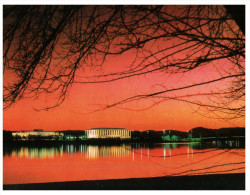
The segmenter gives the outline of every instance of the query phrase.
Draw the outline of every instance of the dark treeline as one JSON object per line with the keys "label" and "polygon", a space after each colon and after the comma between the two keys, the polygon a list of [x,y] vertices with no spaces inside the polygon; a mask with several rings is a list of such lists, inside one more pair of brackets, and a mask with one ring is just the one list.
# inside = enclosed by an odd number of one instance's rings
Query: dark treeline
{"label": "dark treeline", "polygon": [[[138,131],[132,131],[131,138],[130,142],[163,142],[168,141],[172,142],[187,141],[202,141],[198,139],[215,138],[223,138],[228,139],[238,137],[245,138],[245,128],[239,128],[241,127],[234,128],[230,128],[210,129],[201,127],[197,127],[185,132],[174,130],[154,131],[156,130]],[[108,141],[113,142],[121,141],[126,142],[125,140],[113,139],[108,140],[104,139],[88,140],[84,130],[68,130],[64,131],[56,131],[64,134],[63,139],[55,139],[52,141],[75,142],[89,142],[91,141],[96,143],[100,143]],[[4,143],[9,143],[13,141],[21,141],[21,136],[20,138],[12,136],[12,131],[8,131],[4,130],[3,133],[3,139]],[[32,137],[32,141],[50,141],[50,139],[46,137],[39,136],[37,137]]]}
{"label": "dark treeline", "polygon": [[188,132],[193,134],[191,135],[194,137],[224,137],[241,136],[245,136],[245,128],[236,127],[232,128],[228,128],[212,129],[205,128],[201,127],[196,127],[198,128],[194,128]]}

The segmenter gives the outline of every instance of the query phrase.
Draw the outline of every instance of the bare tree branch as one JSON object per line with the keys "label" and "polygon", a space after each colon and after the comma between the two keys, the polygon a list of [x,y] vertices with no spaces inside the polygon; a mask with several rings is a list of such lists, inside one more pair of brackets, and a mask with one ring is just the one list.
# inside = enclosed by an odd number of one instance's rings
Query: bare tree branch
{"label": "bare tree branch", "polygon": [[[224,113],[237,117],[244,117],[245,83],[245,34],[243,18],[245,18],[244,12],[236,13],[232,6],[214,5],[180,5],[176,6],[170,5],[138,5],[80,6],[59,5],[55,6],[25,6],[5,5],[3,9],[3,50],[4,78],[10,75],[12,79],[4,79],[4,88],[3,97],[5,110],[21,99],[26,98],[37,97],[41,94],[57,94],[58,100],[56,104],[47,108],[53,108],[58,106],[63,102],[71,87],[74,83],[89,84],[114,82],[118,80],[159,72],[163,72],[172,75],[180,73],[187,74],[201,67],[208,67],[212,64],[220,64],[223,59],[230,69],[224,71],[220,71],[221,77],[216,79],[212,78],[206,81],[174,88],[167,87],[162,91],[158,91],[147,94],[136,95],[106,106],[108,108],[129,102],[146,98],[150,98],[174,91],[180,91],[200,86],[204,86],[227,79],[232,83],[225,88],[211,93],[212,99],[209,104],[191,100],[182,100],[213,111]],[[88,71],[82,71],[90,67],[94,70],[102,69],[107,57],[119,56],[128,52],[134,52],[134,61],[121,68],[121,71],[109,72],[92,71],[90,75]],[[174,96],[168,95],[166,98],[180,100]],[[245,6],[239,6],[243,11]],[[218,94],[213,96],[214,92]]]}

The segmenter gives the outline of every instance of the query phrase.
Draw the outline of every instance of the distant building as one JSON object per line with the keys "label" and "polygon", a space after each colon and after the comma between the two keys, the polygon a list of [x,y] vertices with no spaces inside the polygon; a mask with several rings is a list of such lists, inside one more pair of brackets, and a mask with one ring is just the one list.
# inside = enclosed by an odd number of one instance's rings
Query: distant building
{"label": "distant building", "polygon": [[87,139],[131,139],[131,130],[123,128],[92,128],[94,129],[89,129],[85,130]]}
{"label": "distant building", "polygon": [[179,136],[174,135],[171,137],[171,141],[181,141],[181,137]]}
{"label": "distant building", "polygon": [[171,141],[171,139],[169,135],[165,136],[162,136],[162,140],[165,141]]}
{"label": "distant building", "polygon": [[175,142],[182,141],[182,137],[181,136],[171,135],[173,136],[168,135],[166,136],[162,136],[162,140],[165,141]]}
{"label": "distant building", "polygon": [[20,131],[12,132],[12,136],[14,139],[15,140],[24,140],[41,139],[46,139],[50,140],[61,139],[64,135],[64,133],[52,131],[44,131],[40,129],[36,129],[33,131]]}

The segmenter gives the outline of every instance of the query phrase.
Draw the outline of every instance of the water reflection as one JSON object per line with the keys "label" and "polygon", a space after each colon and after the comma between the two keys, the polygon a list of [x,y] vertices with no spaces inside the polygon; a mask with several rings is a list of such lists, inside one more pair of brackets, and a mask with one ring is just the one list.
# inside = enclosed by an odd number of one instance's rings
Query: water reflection
{"label": "water reflection", "polygon": [[91,159],[93,158],[106,157],[121,157],[130,155],[131,150],[131,146],[97,146],[90,146],[92,145],[88,146],[87,145],[86,156]]}
{"label": "water reflection", "polygon": [[241,143],[227,142],[220,143],[215,141],[214,143],[202,143],[144,144],[140,143],[134,144],[110,145],[65,144],[46,146],[26,146],[4,147],[3,168],[3,180],[4,184],[32,183],[38,183],[64,181],[97,180],[104,179],[136,178],[145,177],[170,176],[189,175],[202,174],[241,173],[245,173],[245,150]]}
{"label": "water reflection", "polygon": [[159,155],[165,158],[167,157],[171,157],[173,152],[180,148],[186,147],[186,152],[187,158],[192,158],[194,154],[194,150],[201,150],[211,148],[243,148],[242,144],[238,141],[230,141],[220,142],[216,142],[206,143],[205,144],[200,142],[196,143],[177,144],[177,143],[170,144],[164,143],[166,144],[133,144],[111,145],[96,145],[76,144],[78,145],[70,144],[62,144],[59,146],[43,147],[39,147],[23,146],[5,149],[4,152],[4,156],[7,155],[12,157],[27,158],[32,159],[37,158],[41,159],[46,158],[54,158],[58,156],[62,156],[64,154],[69,155],[73,155],[77,153],[89,159],[93,159],[103,157],[123,157],[132,156],[133,161],[135,158],[135,153],[140,155],[141,160],[145,156],[150,157],[150,151],[156,149],[160,149],[163,151]]}
{"label": "water reflection", "polygon": [[10,156],[12,157],[27,158],[33,159],[34,158],[41,158],[39,159],[48,158],[54,158],[56,156],[61,155],[63,154],[63,150],[59,148],[51,147],[53,148],[33,148],[25,147],[21,147],[18,149],[13,149]]}

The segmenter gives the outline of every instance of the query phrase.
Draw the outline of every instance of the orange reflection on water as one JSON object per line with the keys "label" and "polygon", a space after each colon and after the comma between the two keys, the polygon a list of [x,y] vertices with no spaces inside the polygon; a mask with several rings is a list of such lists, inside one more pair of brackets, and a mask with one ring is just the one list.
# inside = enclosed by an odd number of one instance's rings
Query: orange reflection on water
{"label": "orange reflection on water", "polygon": [[220,173],[234,173],[245,172],[245,149],[235,148],[222,148],[224,149],[214,148],[200,149],[193,145],[181,144],[166,144],[154,146],[135,145],[105,146],[79,145],[63,145],[59,147],[43,148],[34,148],[22,147],[17,149],[13,149],[9,154],[5,154],[3,158],[3,184],[35,183],[67,181],[92,180],[129,178],[152,177],[171,175],[213,174]]}

